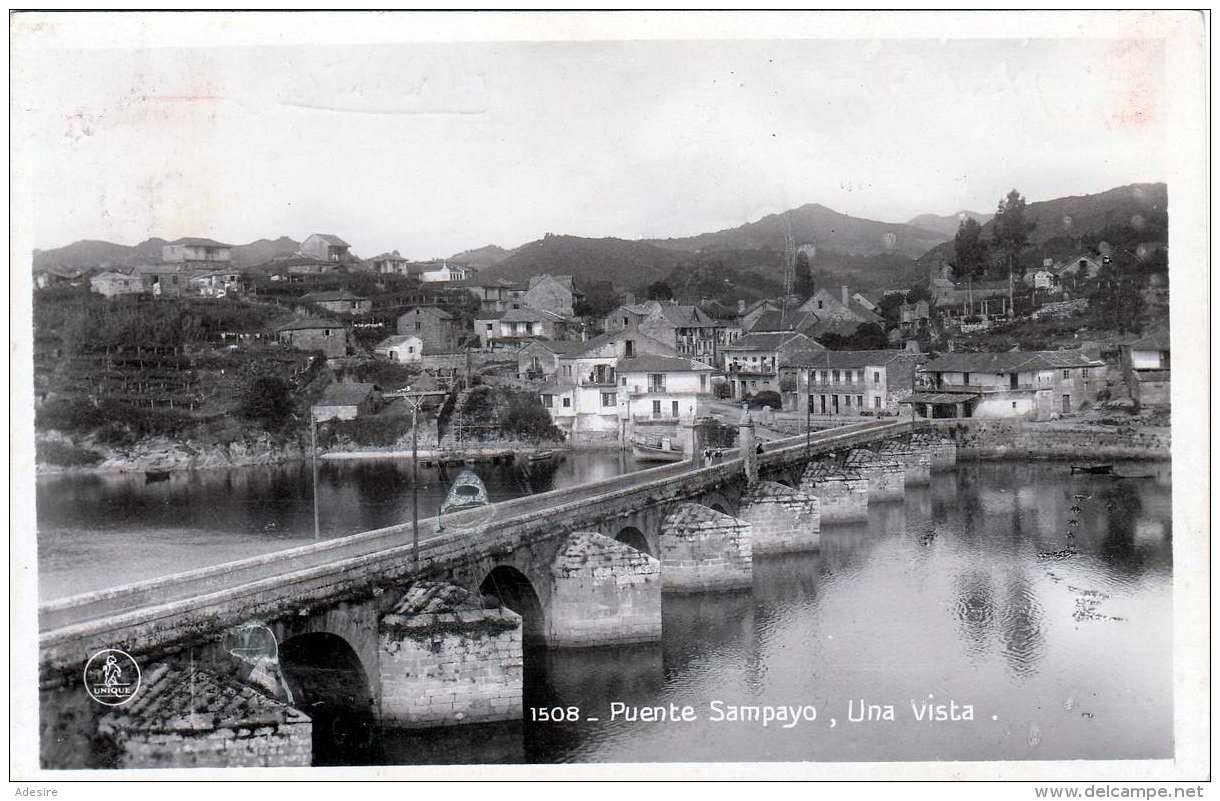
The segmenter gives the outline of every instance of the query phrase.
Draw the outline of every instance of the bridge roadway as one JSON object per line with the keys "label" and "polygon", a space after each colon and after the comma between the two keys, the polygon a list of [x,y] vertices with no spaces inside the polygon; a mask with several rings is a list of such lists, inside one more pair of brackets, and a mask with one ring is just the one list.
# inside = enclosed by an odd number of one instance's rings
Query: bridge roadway
{"label": "bridge roadway", "polygon": [[[131,632],[185,616],[207,617],[207,608],[238,605],[247,597],[252,606],[267,607],[269,597],[309,597],[322,603],[321,588],[343,585],[343,577],[378,572],[373,566],[382,561],[408,565],[404,573],[412,573],[411,525],[407,523],[133,584],[47,602],[39,606],[40,664],[43,668],[69,667],[90,648],[126,643]],[[712,464],[697,469],[690,460],[630,473],[575,488],[551,491],[494,504],[495,519],[485,524],[472,523],[481,510],[445,515],[440,531],[435,517],[420,519],[419,573],[428,573],[437,563],[469,549],[468,536],[474,531],[491,544],[496,530],[512,527],[514,523],[574,512],[595,503],[651,490],[683,477],[712,484],[743,470],[743,457],[734,449]],[[914,429],[912,421],[869,421],[813,433],[808,437],[813,455],[908,433]],[[801,460],[806,447],[806,433],[768,442],[759,460],[760,470]]]}

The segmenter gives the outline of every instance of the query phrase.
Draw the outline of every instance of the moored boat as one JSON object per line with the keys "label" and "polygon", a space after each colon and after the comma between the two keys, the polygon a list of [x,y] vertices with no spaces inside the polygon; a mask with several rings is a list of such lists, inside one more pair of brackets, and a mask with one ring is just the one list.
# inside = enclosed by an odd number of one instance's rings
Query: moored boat
{"label": "moored boat", "polygon": [[679,462],[686,458],[686,454],[680,447],[676,447],[670,438],[666,437],[656,441],[648,441],[632,440],[633,455],[639,460],[650,461]]}
{"label": "moored boat", "polygon": [[1075,473],[1078,472],[1092,474],[1110,474],[1113,470],[1113,464],[1100,464],[1098,465],[1071,465],[1071,472]]}

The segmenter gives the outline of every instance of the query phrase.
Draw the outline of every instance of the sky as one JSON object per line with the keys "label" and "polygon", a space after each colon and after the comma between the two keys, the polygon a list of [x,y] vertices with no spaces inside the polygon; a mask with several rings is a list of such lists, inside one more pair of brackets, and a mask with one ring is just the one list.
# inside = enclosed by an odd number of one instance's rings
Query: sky
{"label": "sky", "polygon": [[[482,32],[482,41],[420,42],[399,16],[344,37],[328,26],[299,25],[261,45],[242,35],[246,17],[231,16],[226,36],[157,35],[97,16],[87,26],[25,18],[14,29],[12,91],[14,204],[29,221],[32,246],[51,249],[85,237],[132,244],[149,237],[207,236],[236,244],[284,235],[300,240],[313,232],[340,234],[363,258],[394,249],[411,258],[435,258],[491,243],[511,248],[549,233],[630,238],[682,236],[730,227],[809,202],[856,216],[899,223],[921,213],[988,212],[1014,186],[1031,201],[1101,191],[1130,182],[1165,180],[1165,52],[1160,40],[1108,32],[1047,38],[961,37],[951,39],[853,35],[850,26],[802,27],[743,38],[682,38],[566,37],[562,25],[535,42],[512,30]],[[202,28],[183,16],[178,29]]]}

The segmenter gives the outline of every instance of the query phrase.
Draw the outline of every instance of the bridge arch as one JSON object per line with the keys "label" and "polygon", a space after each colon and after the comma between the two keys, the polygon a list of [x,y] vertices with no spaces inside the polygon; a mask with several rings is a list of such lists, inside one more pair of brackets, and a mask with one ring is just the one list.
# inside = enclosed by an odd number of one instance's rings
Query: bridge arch
{"label": "bridge arch", "polygon": [[696,502],[713,510],[721,514],[732,516],[736,516],[740,504],[734,502],[727,496],[723,492],[715,490],[704,494],[697,499]]}
{"label": "bridge arch", "polygon": [[296,706],[313,720],[313,765],[351,764],[354,758],[366,758],[375,744],[376,726],[374,708],[375,702],[369,679],[358,655],[345,638],[335,634],[317,631],[294,635],[279,644],[279,664]]}
{"label": "bridge arch", "polygon": [[521,616],[523,644],[528,646],[545,644],[546,621],[544,608],[539,595],[530,579],[517,568],[507,565],[497,565],[487,575],[480,584],[480,590],[483,594],[495,597],[501,604]]}
{"label": "bridge arch", "polygon": [[624,527],[615,534],[614,539],[648,555],[657,558],[658,555],[650,545],[646,536],[640,529],[630,525]]}

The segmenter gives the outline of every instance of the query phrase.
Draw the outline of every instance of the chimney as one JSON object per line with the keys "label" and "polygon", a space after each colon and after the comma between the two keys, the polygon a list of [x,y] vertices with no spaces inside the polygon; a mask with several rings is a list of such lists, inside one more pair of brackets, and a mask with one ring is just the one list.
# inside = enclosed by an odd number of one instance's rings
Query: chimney
{"label": "chimney", "polygon": [[744,314],[745,311],[746,303],[744,299],[737,299],[737,310],[738,314]]}
{"label": "chimney", "polygon": [[634,293],[630,292],[626,292],[623,296],[623,305],[635,305],[635,298]]}
{"label": "chimney", "polygon": [[847,285],[843,285],[841,288],[842,298],[842,302],[844,306],[849,306],[849,289]]}

